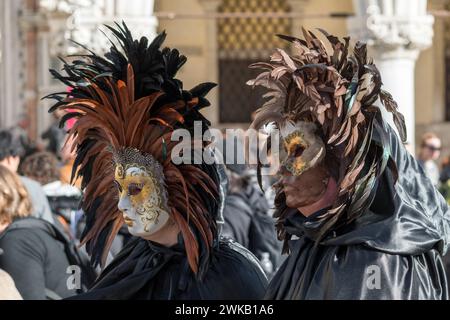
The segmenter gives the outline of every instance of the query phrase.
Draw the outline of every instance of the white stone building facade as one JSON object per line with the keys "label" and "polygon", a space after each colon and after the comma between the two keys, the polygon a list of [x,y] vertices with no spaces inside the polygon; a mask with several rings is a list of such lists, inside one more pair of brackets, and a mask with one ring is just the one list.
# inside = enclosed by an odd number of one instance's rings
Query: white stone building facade
{"label": "white stone building facade", "polygon": [[[450,0],[275,0],[103,0],[0,0],[0,128],[15,126],[21,114],[28,114],[31,120],[29,131],[36,139],[51,121],[46,111],[48,103],[39,99],[47,94],[61,89],[60,85],[52,80],[47,69],[60,67],[57,57],[77,52],[77,48],[66,40],[70,38],[97,50],[104,50],[109,44],[98,30],[102,25],[124,20],[136,35],[145,35],[151,38],[157,31],[168,30],[167,44],[178,48],[189,57],[189,62],[178,75],[188,88],[197,83],[205,81],[219,82],[219,87],[209,95],[213,106],[207,110],[207,115],[217,127],[244,127],[249,123],[240,121],[223,122],[220,110],[227,83],[222,82],[221,67],[224,45],[222,32],[227,32],[213,16],[224,12],[243,11],[263,12],[274,11],[291,15],[286,32],[300,36],[300,25],[312,29],[321,27],[341,36],[351,34],[353,38],[368,41],[370,50],[382,74],[385,87],[393,94],[406,118],[410,143],[414,145],[415,137],[429,128],[444,136],[450,136],[450,130],[447,93],[446,65],[448,34],[448,18],[435,18],[429,11],[449,10]],[[256,33],[256,38],[262,36],[258,32],[270,32],[274,26],[263,19],[266,29],[245,31]],[[238,35],[230,34],[227,41],[242,42]],[[155,12],[166,14],[157,19]],[[233,82],[232,73],[227,81]],[[351,13],[351,17],[338,13]],[[181,18],[177,14],[188,15]]]}

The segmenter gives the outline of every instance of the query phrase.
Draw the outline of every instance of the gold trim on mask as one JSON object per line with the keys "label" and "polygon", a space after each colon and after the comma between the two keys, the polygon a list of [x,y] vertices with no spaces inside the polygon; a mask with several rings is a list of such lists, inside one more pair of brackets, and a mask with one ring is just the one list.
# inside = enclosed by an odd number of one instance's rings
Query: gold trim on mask
{"label": "gold trim on mask", "polygon": [[283,162],[285,168],[293,174],[297,176],[301,174],[306,168],[306,164],[303,160],[301,156],[292,156],[295,152],[297,147],[301,146],[305,150],[310,146],[304,139],[303,133],[298,130],[291,133],[284,138],[283,143],[284,148],[286,153],[287,153],[286,158]]}
{"label": "gold trim on mask", "polygon": [[[149,228],[152,223],[157,224],[162,213],[167,213],[164,192],[163,191],[164,185],[155,177],[155,173],[150,169],[136,163],[117,163],[115,171],[116,179],[122,188],[122,192],[126,192],[130,199],[131,204],[134,208],[144,227],[144,232],[150,232]],[[137,195],[130,194],[129,188],[133,185],[141,189]],[[143,180],[149,179],[151,183],[143,181],[136,182],[133,178],[142,176]],[[127,176],[127,171],[131,168],[135,168],[141,172],[133,172]]]}

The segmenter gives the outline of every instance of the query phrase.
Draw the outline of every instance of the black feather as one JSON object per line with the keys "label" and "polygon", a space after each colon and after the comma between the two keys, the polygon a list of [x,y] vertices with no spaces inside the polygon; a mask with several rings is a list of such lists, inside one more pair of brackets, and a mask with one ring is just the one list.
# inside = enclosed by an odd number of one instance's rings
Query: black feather
{"label": "black feather", "polygon": [[190,93],[195,97],[204,97],[208,94],[210,90],[217,86],[217,84],[216,83],[206,82],[207,83],[202,83],[196,86],[190,90]]}

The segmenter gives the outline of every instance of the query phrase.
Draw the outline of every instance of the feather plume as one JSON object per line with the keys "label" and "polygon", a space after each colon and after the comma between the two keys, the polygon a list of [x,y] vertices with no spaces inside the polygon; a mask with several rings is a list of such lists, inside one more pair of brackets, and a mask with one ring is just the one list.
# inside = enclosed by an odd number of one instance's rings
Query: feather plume
{"label": "feather plume", "polygon": [[218,176],[213,165],[174,165],[167,156],[177,144],[169,139],[173,131],[178,128],[192,129],[195,121],[202,121],[206,131],[210,123],[200,114],[200,110],[210,105],[205,95],[216,85],[212,83],[201,84],[188,91],[183,89],[183,83],[174,77],[187,60],[177,49],[161,48],[166,36],[164,31],[151,42],[145,37],[135,41],[126,25],[106,26],[112,32],[111,49],[102,57],[89,50],[87,54],[78,56],[70,63],[64,61],[63,72],[51,70],[53,76],[72,89],[69,93],[54,93],[45,97],[56,101],[49,111],[62,109],[68,112],[62,119],[62,123],[70,118],[78,119],[68,134],[75,140],[76,154],[72,175],[81,177],[83,190],[82,208],[87,216],[86,225],[82,238],[93,263],[104,265],[107,253],[116,234],[123,223],[122,215],[117,208],[117,197],[113,182],[114,174],[113,153],[124,148],[133,148],[145,155],[150,155],[162,165],[172,218],[179,227],[184,238],[188,262],[194,273],[206,269],[210,250],[218,237],[215,219],[218,207]]}
{"label": "feather plume", "polygon": [[[389,146],[386,137],[386,130],[382,129],[381,110],[373,104],[379,97],[388,112],[393,113],[394,121],[404,142],[406,138],[406,130],[403,117],[391,95],[382,89],[382,83],[379,71],[368,57],[366,44],[358,41],[353,48],[353,52],[349,52],[349,38],[340,39],[320,29],[332,50],[328,52],[323,42],[313,32],[302,29],[304,39],[281,35],[277,36],[292,43],[293,54],[289,55],[281,49],[277,49],[271,57],[269,62],[260,62],[249,66],[263,70],[254,80],[247,81],[249,85],[266,87],[268,91],[264,96],[267,100],[257,112],[252,127],[257,129],[273,120],[280,128],[285,121],[313,121],[320,130],[320,134],[327,146],[328,163],[337,166],[334,171],[339,173],[338,182],[339,196],[330,210],[319,218],[324,221],[316,230],[318,238],[322,238],[330,231],[357,218],[371,203],[374,197],[374,192],[377,179],[387,166],[396,172],[394,161],[389,160]],[[277,186],[276,212],[278,233],[281,238],[287,240],[283,222],[287,213],[284,194],[281,186]]]}

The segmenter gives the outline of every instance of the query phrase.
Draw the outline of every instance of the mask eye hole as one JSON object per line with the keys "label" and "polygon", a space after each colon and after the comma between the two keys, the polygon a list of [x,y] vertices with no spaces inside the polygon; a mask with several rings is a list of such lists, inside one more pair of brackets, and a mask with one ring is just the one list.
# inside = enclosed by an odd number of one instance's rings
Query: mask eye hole
{"label": "mask eye hole", "polygon": [[142,190],[143,189],[143,185],[141,184],[130,184],[128,187],[128,195],[131,196],[135,196],[139,194]]}
{"label": "mask eye hole", "polygon": [[122,192],[122,188],[120,184],[119,184],[117,180],[114,180],[114,183],[119,192]]}
{"label": "mask eye hole", "polygon": [[303,146],[299,145],[297,145],[294,150],[293,155],[294,157],[298,157],[302,156],[303,153],[305,149]]}

